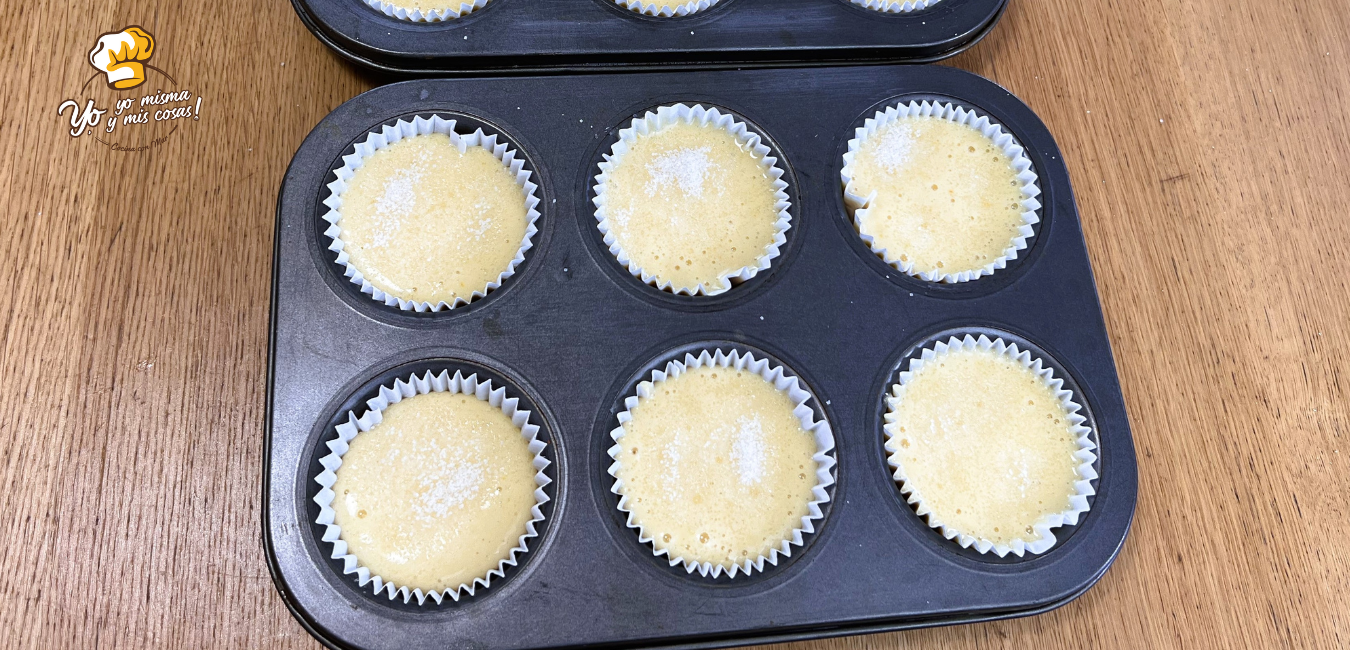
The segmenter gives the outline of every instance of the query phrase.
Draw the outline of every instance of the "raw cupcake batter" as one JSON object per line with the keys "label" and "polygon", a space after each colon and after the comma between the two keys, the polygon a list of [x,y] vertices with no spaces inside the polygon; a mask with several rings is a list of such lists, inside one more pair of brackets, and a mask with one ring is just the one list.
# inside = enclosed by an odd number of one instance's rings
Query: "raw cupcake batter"
{"label": "raw cupcake batter", "polygon": [[861,142],[852,165],[853,192],[864,197],[876,192],[860,224],[860,232],[875,238],[875,247],[887,249],[892,259],[913,263],[915,272],[939,272],[951,274],[982,268],[1004,254],[1024,223],[1021,204],[1024,197],[1011,160],[995,143],[973,127],[940,118],[918,116],[901,118],[885,126]]}
{"label": "raw cupcake batter", "polygon": [[486,575],[517,546],[532,516],[531,509],[536,504],[533,456],[521,432],[501,410],[471,395],[431,392],[390,405],[377,426],[353,438],[333,484],[335,520],[351,553],[374,574],[401,587],[428,591],[453,589]]}
{"label": "raw cupcake batter", "polygon": [[760,156],[738,143],[735,137],[722,128],[680,122],[638,138],[608,173],[604,214],[621,249],[642,269],[671,284],[673,290],[692,289],[701,283],[707,288],[731,288],[722,278],[748,266],[753,267],[773,242],[778,214],[773,179]]}
{"label": "raw cupcake batter", "polygon": [[522,245],[527,227],[526,194],[507,167],[482,146],[469,146],[462,154],[445,134],[436,133],[405,138],[371,155],[355,172],[342,196],[340,228],[351,262],[374,286],[396,297],[435,304],[441,301],[454,305],[456,298],[469,299],[474,291],[482,291],[505,271]]}
{"label": "raw cupcake batter", "polygon": [[631,410],[632,420],[623,425],[625,434],[619,441],[617,477],[623,481],[627,507],[658,549],[667,549],[671,556],[729,567],[771,552],[800,527],[817,481],[814,455],[818,447],[813,434],[803,429],[788,395],[757,374],[736,369],[704,366],[655,384],[653,394]]}
{"label": "raw cupcake batter", "polygon": [[938,521],[955,530],[999,544],[1040,539],[1032,527],[1046,516],[1068,510],[1078,476],[1077,442],[1064,406],[1044,380],[1015,359],[994,350],[956,348],[926,364],[889,400],[888,429],[893,457],[905,471],[907,485],[917,491]]}

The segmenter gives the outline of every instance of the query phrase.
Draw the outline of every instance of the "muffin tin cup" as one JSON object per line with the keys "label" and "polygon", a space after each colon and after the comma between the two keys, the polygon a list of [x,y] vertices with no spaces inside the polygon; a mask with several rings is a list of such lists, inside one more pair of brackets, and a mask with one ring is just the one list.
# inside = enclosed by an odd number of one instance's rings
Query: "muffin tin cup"
{"label": "muffin tin cup", "polygon": [[[630,126],[619,131],[619,137],[601,163],[593,190],[596,222],[610,253],[635,277],[656,288],[677,294],[714,296],[723,293],[769,269],[786,241],[786,233],[791,227],[790,203],[783,169],[761,137],[742,122],[716,108],[679,103],[658,108],[634,119]],[[612,170],[620,164],[639,138],[680,123],[714,127],[726,131],[743,147],[750,149],[758,156],[760,165],[773,179],[777,217],[772,238],[754,264],[741,267],[722,274],[713,287],[700,283],[693,287],[677,287],[637,264],[623,249],[612,229],[607,209],[607,182]]]}
{"label": "muffin tin cup", "polygon": [[[479,128],[468,134],[455,132],[457,121],[434,114],[429,117],[418,115],[410,121],[401,118],[391,125],[386,124],[377,132],[369,132],[365,139],[356,144],[354,152],[342,157],[342,166],[332,172],[335,179],[327,185],[329,193],[323,204],[328,208],[321,218],[329,224],[323,235],[330,241],[327,247],[335,256],[335,262],[343,267],[345,277],[373,300],[406,312],[437,312],[467,305],[499,288],[506,279],[513,276],[534,244],[533,240],[538,233],[537,222],[540,217],[538,187],[532,180],[533,171],[524,167],[525,159],[507,143],[498,141],[500,135]],[[367,158],[403,139],[437,133],[447,135],[462,154],[468,147],[481,147],[492,153],[514,176],[525,196],[526,216],[526,231],[519,248],[504,270],[480,290],[476,290],[467,298],[458,295],[453,303],[410,300],[384,291],[367,280],[361,270],[351,262],[346,243],[342,238],[341,215],[342,198],[348,183]],[[438,182],[452,182],[449,178]]]}
{"label": "muffin tin cup", "polygon": [[[506,396],[506,388],[494,386],[490,379],[479,380],[476,373],[466,376],[458,370],[452,376],[447,369],[438,373],[426,372],[420,376],[414,374],[381,387],[377,396],[367,402],[367,409],[359,418],[354,411],[348,411],[346,421],[335,428],[335,436],[325,443],[330,453],[319,461],[324,469],[314,479],[322,488],[313,500],[321,507],[316,523],[324,527],[323,541],[332,545],[331,558],[342,562],[344,575],[355,575],[359,587],[370,585],[376,595],[384,593],[390,601],[400,596],[405,604],[414,600],[423,606],[429,598],[439,605],[447,597],[457,602],[462,595],[473,596],[479,588],[487,589],[494,578],[504,577],[506,569],[517,565],[519,556],[529,551],[528,541],[538,536],[537,528],[546,518],[541,508],[551,500],[544,488],[553,481],[544,473],[550,462],[542,454],[547,445],[538,438],[540,426],[531,422],[531,412],[520,407],[520,399]],[[451,589],[428,591],[397,584],[371,572],[349,549],[335,520],[333,485],[351,441],[380,424],[385,409],[401,401],[433,392],[470,395],[502,411],[520,431],[533,457],[531,462],[535,472],[534,504],[531,508],[531,517],[517,543],[499,563],[485,574]]]}
{"label": "muffin tin cup", "polygon": [[[920,354],[909,359],[906,369],[901,371],[886,401],[888,406],[884,426],[889,465],[894,471],[894,477],[907,501],[929,525],[964,548],[973,548],[980,553],[992,553],[1001,558],[1011,553],[1019,557],[1025,553],[1040,554],[1049,551],[1057,541],[1053,529],[1066,525],[1077,525],[1080,517],[1090,509],[1089,499],[1096,493],[1093,483],[1098,477],[1091,430],[1071,390],[1065,387],[1064,379],[1055,376],[1053,369],[1029,350],[1019,349],[1016,343],[1007,343],[1000,337],[967,334],[960,337],[954,336],[924,348]],[[989,350],[1016,361],[1036,375],[1053,391],[1068,414],[1068,420],[1078,448],[1074,455],[1079,462],[1075,469],[1077,476],[1068,509],[1042,517],[1032,528],[1039,535],[1033,540],[1015,539],[1009,543],[997,543],[982,537],[977,537],[944,523],[925,501],[919,490],[908,482],[896,438],[901,435],[894,430],[894,409],[903,397],[905,385],[926,365],[939,362],[953,350]]]}
{"label": "muffin tin cup", "polygon": [[[903,272],[929,282],[950,283],[969,282],[1002,270],[1024,250],[1035,233],[1034,227],[1040,220],[1037,212],[1042,207],[1038,198],[1041,193],[1033,165],[1016,139],[990,118],[970,108],[948,102],[910,101],[887,107],[866,120],[849,142],[840,174],[846,203],[852,211],[854,226],[867,246],[888,264]],[[890,251],[863,231],[863,221],[876,194],[875,190],[865,196],[853,181],[853,163],[861,144],[898,120],[911,117],[928,117],[947,120],[974,128],[999,147],[1010,160],[1021,186],[1022,224],[1001,255],[979,269],[965,270],[954,273],[916,270],[914,264],[903,257],[903,251]]]}
{"label": "muffin tin cup", "polygon": [[[653,556],[666,558],[672,567],[681,565],[690,575],[696,571],[702,576],[716,578],[724,574],[730,578],[764,571],[766,563],[777,567],[780,557],[791,558],[794,547],[802,547],[805,535],[813,534],[824,515],[822,509],[830,499],[828,490],[835,482],[832,472],[835,462],[831,454],[834,448],[834,438],[827,419],[817,419],[815,410],[808,403],[813,397],[797,378],[780,365],[773,364],[768,359],[756,358],[753,353],[732,349],[729,353],[717,348],[705,348],[697,354],[690,352],[679,358],[669,360],[662,369],[652,370],[650,380],[638,383],[634,394],[624,398],[624,408],[616,417],[618,426],[609,433],[614,443],[607,452],[611,462],[607,473],[616,480],[610,491],[619,496],[618,509],[626,514],[626,526],[636,532],[639,543],[651,545]],[[731,368],[756,374],[787,395],[794,405],[794,414],[799,420],[802,428],[814,437],[817,449],[812,459],[816,466],[816,483],[812,489],[812,499],[808,504],[808,513],[801,518],[801,525],[793,529],[788,537],[768,553],[744,560],[728,569],[722,565],[685,558],[658,547],[652,535],[639,524],[627,506],[627,498],[622,480],[618,476],[621,465],[622,440],[625,436],[624,424],[632,420],[631,410],[651,396],[655,385],[701,367]]]}
{"label": "muffin tin cup", "polygon": [[[1129,531],[1137,490],[1136,455],[1066,169],[1052,137],[1030,109],[1002,89],[974,75],[947,67],[865,66],[849,67],[412,81],[379,87],[335,109],[304,141],[286,174],[278,202],[263,502],[267,556],[284,601],[307,628],[334,647],[417,649],[453,644],[500,650],[586,645],[715,647],[997,619],[1046,611],[1070,601],[1095,583],[1116,557]],[[492,587],[460,601],[420,607],[375,597],[333,560],[312,497],[337,416],[360,405],[351,397],[409,374],[392,368],[438,369],[443,358],[470,360],[544,416],[552,482],[538,543]],[[707,348],[748,350],[802,379],[834,436],[834,481],[820,519],[791,557],[734,579],[693,576],[642,546],[617,505],[607,452],[623,401],[660,363]],[[923,522],[898,488],[884,448],[884,398],[908,352],[953,328],[997,332],[1048,360],[1087,414],[1099,449],[1091,508],[1043,554],[1002,558],[959,547]],[[440,112],[497,127],[526,153],[540,185],[541,234],[521,273],[487,298],[443,317],[383,318],[391,309],[357,294],[327,249],[323,199],[334,163],[375,124]],[[645,108],[680,103],[722,107],[773,138],[772,147],[792,181],[793,226],[771,270],[718,297],[673,296],[641,283],[616,262],[599,235],[591,199],[597,160]],[[980,111],[1018,139],[1038,173],[1043,205],[1036,235],[1014,265],[977,281],[935,289],[884,264],[857,236],[838,181],[847,139],[878,108],[916,97],[942,97]],[[718,303],[715,309],[687,308],[697,298]]]}

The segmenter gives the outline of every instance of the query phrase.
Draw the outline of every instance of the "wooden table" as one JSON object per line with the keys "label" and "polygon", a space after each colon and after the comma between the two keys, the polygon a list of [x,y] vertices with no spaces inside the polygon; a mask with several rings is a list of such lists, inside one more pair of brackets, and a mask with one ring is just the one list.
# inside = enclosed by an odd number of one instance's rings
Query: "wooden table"
{"label": "wooden table", "polygon": [[[0,186],[7,215],[0,220],[0,313],[4,314],[0,385],[7,400],[0,412],[0,627],[6,647],[316,647],[282,605],[263,562],[259,506],[273,211],[279,181],[291,155],[311,127],[336,105],[375,84],[330,54],[302,26],[287,3],[269,0],[197,7],[130,1],[53,3],[5,0]],[[1141,490],[1133,533],[1113,569],[1084,597],[1052,614],[1015,621],[800,644],[809,648],[1344,647],[1350,644],[1350,389],[1350,62],[1350,11],[1342,0],[1292,2],[1016,0],[992,36],[951,63],[996,80],[1031,105],[1055,132],[1070,167],[1131,417],[1139,457]],[[67,135],[55,108],[88,78],[87,49],[100,32],[140,23],[158,39],[155,62],[205,99],[200,118],[148,153],[119,152]]]}

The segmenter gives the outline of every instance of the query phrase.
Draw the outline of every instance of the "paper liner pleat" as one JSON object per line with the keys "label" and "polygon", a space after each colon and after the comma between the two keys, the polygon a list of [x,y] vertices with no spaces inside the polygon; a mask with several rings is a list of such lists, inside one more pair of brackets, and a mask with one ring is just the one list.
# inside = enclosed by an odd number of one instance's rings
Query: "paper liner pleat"
{"label": "paper liner pleat", "polygon": [[718,4],[718,0],[690,0],[675,6],[662,6],[656,3],[642,0],[614,0],[619,6],[640,14],[657,17],[682,17],[706,10]]}
{"label": "paper liner pleat", "polygon": [[908,13],[928,8],[936,5],[942,0],[850,0],[851,3],[868,9],[885,13]]}
{"label": "paper liner pleat", "polygon": [[444,9],[421,10],[423,9],[401,7],[396,4],[382,0],[364,0],[365,4],[384,15],[401,20],[413,22],[440,22],[456,19],[485,7],[489,0],[474,0],[470,2],[463,2],[457,7],[452,6]]}

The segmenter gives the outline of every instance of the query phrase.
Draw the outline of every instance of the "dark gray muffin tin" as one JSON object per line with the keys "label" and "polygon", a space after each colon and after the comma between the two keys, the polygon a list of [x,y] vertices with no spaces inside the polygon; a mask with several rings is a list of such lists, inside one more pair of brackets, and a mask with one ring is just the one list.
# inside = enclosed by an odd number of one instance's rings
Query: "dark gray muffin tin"
{"label": "dark gray muffin tin", "polygon": [[[269,565],[286,604],[307,629],[329,646],[369,648],[532,648],[591,645],[708,647],[812,638],[1022,616],[1053,609],[1077,597],[1100,578],[1121,548],[1133,516],[1137,487],[1135,458],[1126,413],[1065,165],[1049,132],[1029,108],[1002,88],[973,74],[945,67],[878,66],[410,81],[376,88],[342,105],[315,127],[293,158],[279,193],[275,242],[262,521]],[[315,523],[318,463],[337,421],[396,378],[439,369],[477,371],[525,401],[549,446],[550,501],[545,522],[519,565],[475,596],[418,607],[375,595],[341,572]],[[680,352],[701,347],[752,350],[772,358],[802,379],[834,430],[837,484],[816,533],[775,568],[747,577],[711,579],[671,568],[622,523],[607,473],[609,436],[622,401],[639,378]],[[996,334],[1030,348],[1054,367],[1087,410],[1099,444],[1097,495],[1079,525],[1055,530],[1061,542],[1044,555],[1001,559],[961,548],[929,528],[904,502],[886,464],[882,429],[883,397],[905,360],[936,339],[964,332]],[[527,159],[542,199],[538,234],[517,273],[487,297],[447,312],[413,315],[375,303],[344,278],[322,234],[326,186],[355,142],[387,122],[433,112],[457,117],[465,130],[481,125],[505,136]],[[675,102],[712,104],[749,123],[779,155],[793,205],[788,241],[771,269],[720,296],[694,298],[661,292],[631,277],[602,246],[593,215],[591,188],[600,156],[636,114]],[[1044,208],[1028,250],[995,275],[956,285],[932,285],[894,270],[867,250],[844,207],[839,174],[847,140],[878,108],[909,99],[952,101],[991,116],[1024,145],[1038,174]]]}
{"label": "dark gray muffin tin", "polygon": [[347,60],[381,72],[406,75],[422,75],[517,72],[690,67],[880,61],[928,62],[945,58],[973,45],[991,30],[1010,0],[942,0],[927,8],[906,13],[883,13],[841,0],[722,0],[712,8],[688,16],[667,18],[639,15],[609,0],[492,0],[484,7],[460,18],[432,23],[406,21],[386,15],[359,0],[291,0],[299,18],[314,35]]}

